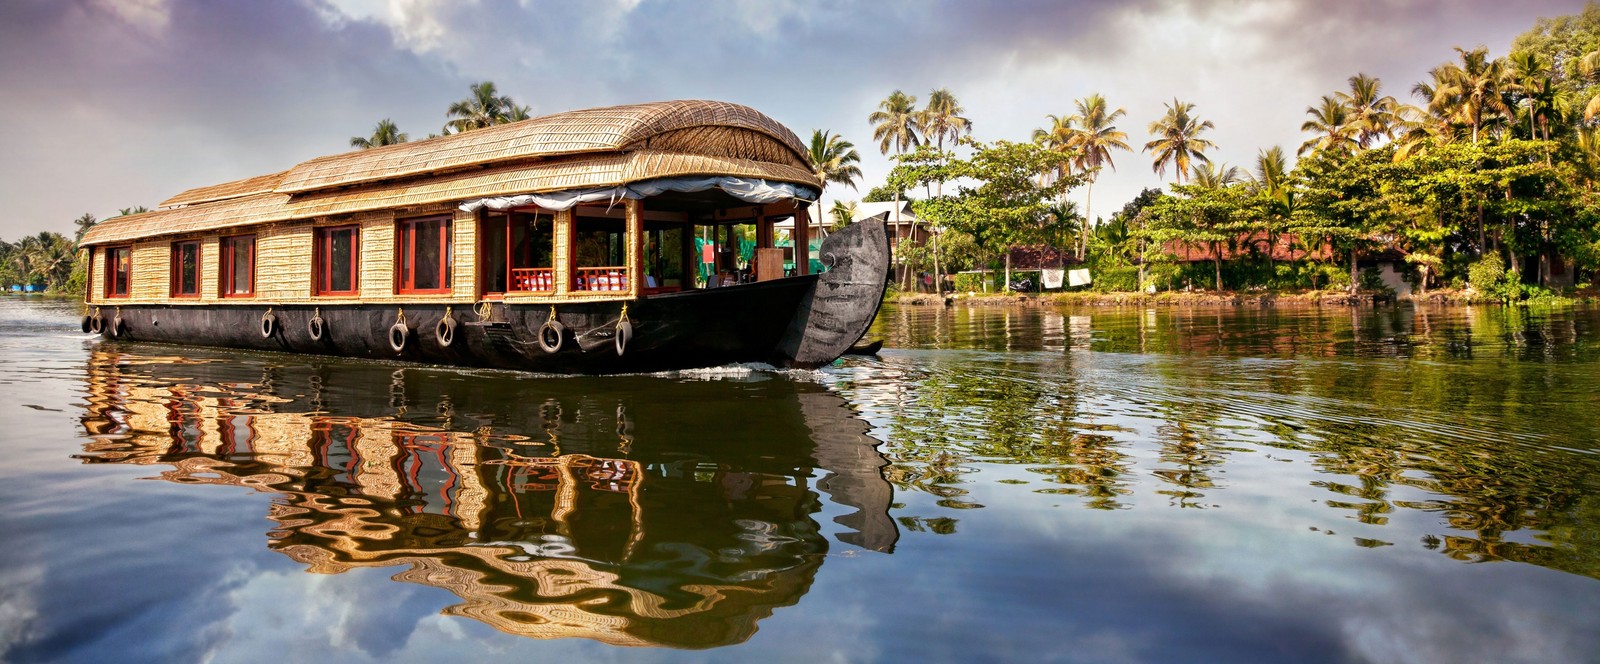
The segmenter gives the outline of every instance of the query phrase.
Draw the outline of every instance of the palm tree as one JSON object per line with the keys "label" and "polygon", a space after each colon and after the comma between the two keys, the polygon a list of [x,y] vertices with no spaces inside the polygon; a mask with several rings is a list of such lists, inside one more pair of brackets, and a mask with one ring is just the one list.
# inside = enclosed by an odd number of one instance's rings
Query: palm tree
{"label": "palm tree", "polygon": [[404,143],[409,140],[408,134],[400,132],[391,119],[386,118],[379,121],[370,137],[351,137],[350,146],[355,148],[366,149],[382,146]]}
{"label": "palm tree", "polygon": [[1087,175],[1084,217],[1086,221],[1079,245],[1080,255],[1086,251],[1088,226],[1092,223],[1092,188],[1101,166],[1109,166],[1114,172],[1115,166],[1111,154],[1111,149],[1132,150],[1126,142],[1127,134],[1117,129],[1112,123],[1127,113],[1122,107],[1108,112],[1108,105],[1102,94],[1094,93],[1075,102],[1078,112],[1073,118],[1079,128],[1070,138],[1070,142],[1077,150],[1075,161],[1079,169]]}
{"label": "palm tree", "polygon": [[[1049,127],[1035,129],[1032,134],[1032,143],[1048,150],[1075,156],[1078,150],[1074,145],[1074,137],[1077,132],[1075,125],[1076,119],[1071,116],[1059,116],[1052,114],[1047,115],[1050,121]],[[1063,162],[1053,175],[1057,178],[1066,177],[1069,163]],[[1041,184],[1043,184],[1045,174],[1041,174]]]}
{"label": "palm tree", "polygon": [[531,105],[526,105],[520,106],[512,104],[507,113],[500,119],[499,123],[508,123],[531,119]]}
{"label": "palm tree", "polygon": [[1217,164],[1207,162],[1194,169],[1193,184],[1209,189],[1220,189],[1241,182],[1244,174],[1237,166],[1230,166],[1225,163]]}
{"label": "palm tree", "polygon": [[868,120],[873,126],[873,139],[879,141],[881,154],[888,155],[892,144],[897,153],[903,153],[908,149],[921,145],[922,141],[918,134],[919,112],[915,109],[916,97],[905,95],[901,90],[895,90],[878,105],[879,110],[875,111],[869,115]]}
{"label": "palm tree", "polygon": [[1359,146],[1360,129],[1354,125],[1347,106],[1334,96],[1323,95],[1318,106],[1308,106],[1305,112],[1313,118],[1302,123],[1301,130],[1316,134],[1301,145],[1296,154],[1303,155],[1311,151],[1322,152],[1331,151],[1347,153]]}
{"label": "palm tree", "polygon": [[457,133],[487,127],[506,122],[508,117],[517,108],[511,97],[499,94],[494,83],[486,81],[473,84],[470,89],[472,93],[468,98],[452,103],[447,110],[447,117],[453,118],[445,124],[446,129]]}
{"label": "palm tree", "polygon": [[[814,130],[809,149],[809,158],[811,162],[813,175],[821,182],[824,190],[828,183],[846,184],[857,190],[856,180],[863,176],[859,167],[860,157],[852,143],[826,130]],[[816,211],[821,212],[821,190]]]}
{"label": "palm tree", "polygon": [[1393,129],[1397,121],[1396,113],[1398,105],[1394,97],[1382,95],[1380,79],[1360,73],[1348,79],[1349,92],[1339,92],[1335,95],[1348,111],[1348,121],[1356,131],[1357,143],[1362,150],[1371,147],[1379,136],[1393,140]]}
{"label": "palm tree", "polygon": [[946,88],[939,88],[931,92],[924,110],[920,112],[918,126],[924,137],[932,139],[941,152],[945,139],[949,138],[953,145],[963,134],[971,134],[971,120],[959,114],[965,112],[953,94]]}
{"label": "palm tree", "polygon": [[1256,171],[1249,177],[1257,190],[1270,196],[1275,195],[1287,187],[1289,170],[1287,164],[1286,158],[1280,145],[1258,152]]}
{"label": "palm tree", "polygon": [[1441,84],[1434,89],[1435,102],[1450,111],[1449,116],[1471,128],[1472,142],[1477,145],[1481,129],[1485,124],[1498,119],[1511,119],[1514,115],[1502,93],[1516,91],[1516,83],[1509,68],[1503,59],[1489,59],[1485,46],[1469,51],[1456,47],[1462,63],[1447,63],[1440,68],[1436,77]]}
{"label": "palm tree", "polygon": [[80,243],[85,233],[97,223],[97,219],[93,214],[85,213],[73,221],[77,228],[75,235],[75,242]]}
{"label": "palm tree", "polygon": [[119,216],[125,216],[144,213],[151,211],[146,207],[141,205],[136,207],[126,208],[121,208],[119,211]]}
{"label": "palm tree", "polygon": [[1189,173],[1193,162],[1210,163],[1203,151],[1217,147],[1212,141],[1199,137],[1202,132],[1215,128],[1211,120],[1201,121],[1192,115],[1194,104],[1182,102],[1175,98],[1172,103],[1166,105],[1166,114],[1149,125],[1148,132],[1157,137],[1144,146],[1143,151],[1153,153],[1153,171],[1164,177],[1168,164],[1174,167],[1177,182],[1181,184]]}
{"label": "palm tree", "polygon": [[833,218],[833,229],[837,231],[842,229],[852,223],[858,211],[858,205],[855,201],[848,202],[841,200],[836,200],[829,213]]}
{"label": "palm tree", "polygon": [[[905,95],[901,90],[895,90],[878,105],[879,110],[870,114],[868,120],[873,126],[873,139],[879,141],[880,153],[887,155],[892,144],[897,153],[904,153],[906,149],[921,145],[922,139],[918,136],[919,114],[915,107],[917,97]],[[897,190],[894,200],[895,220],[897,227],[900,220],[900,198]],[[911,279],[910,270],[906,269],[907,290],[910,290]],[[912,223],[912,237],[915,237],[915,221]]]}
{"label": "palm tree", "polygon": [[[970,119],[961,115],[965,112],[954,95],[946,88],[940,88],[930,92],[926,107],[919,115],[919,126],[925,137],[931,137],[936,143],[938,149],[942,154],[944,141],[948,137],[953,145],[964,135],[970,135],[972,127]],[[933,261],[934,283],[942,290],[942,281],[935,229],[930,229],[930,251]],[[942,180],[937,185],[937,195],[942,195]]]}

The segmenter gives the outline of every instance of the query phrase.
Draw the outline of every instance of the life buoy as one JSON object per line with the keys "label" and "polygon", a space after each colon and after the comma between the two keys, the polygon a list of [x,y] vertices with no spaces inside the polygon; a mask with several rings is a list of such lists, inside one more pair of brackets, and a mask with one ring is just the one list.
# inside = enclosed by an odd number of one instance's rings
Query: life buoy
{"label": "life buoy", "polygon": [[389,344],[396,353],[402,352],[405,347],[410,331],[408,326],[405,323],[398,322],[389,328]]}
{"label": "life buoy", "polygon": [[275,314],[269,309],[263,315],[260,322],[260,330],[262,338],[271,338],[277,326],[277,319]]}
{"label": "life buoy", "polygon": [[325,331],[325,321],[319,315],[315,315],[307,321],[307,330],[310,337],[313,341],[322,341]]}
{"label": "life buoy", "polygon": [[453,343],[454,333],[457,323],[454,318],[448,315],[438,322],[435,329],[436,339],[442,348],[447,348]]}
{"label": "life buoy", "polygon": [[619,357],[624,355],[626,346],[631,339],[633,332],[631,321],[625,319],[618,322],[614,336],[614,340],[616,352]]}
{"label": "life buoy", "polygon": [[564,325],[553,318],[544,323],[537,332],[537,340],[541,350],[553,354],[560,350],[564,340]]}

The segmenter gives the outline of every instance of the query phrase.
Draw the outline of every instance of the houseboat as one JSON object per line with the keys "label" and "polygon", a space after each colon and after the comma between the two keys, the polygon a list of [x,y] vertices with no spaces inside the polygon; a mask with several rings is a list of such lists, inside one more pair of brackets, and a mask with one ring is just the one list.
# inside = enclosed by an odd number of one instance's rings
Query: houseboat
{"label": "houseboat", "polygon": [[[572,111],[431,139],[311,159],[281,172],[186,191],[164,201],[154,211],[106,220],[86,232],[81,243],[92,252],[84,331],[116,339],[206,345],[562,373],[624,373],[759,362],[810,369],[832,362],[862,337],[881,303],[891,258],[882,222],[860,222],[825,238],[817,251],[822,273],[811,273],[808,207],[821,189],[799,137],[776,121],[746,106],[714,101],[672,101]],[[774,225],[793,220],[789,247],[780,246]],[[741,258],[741,239],[753,246]]]}

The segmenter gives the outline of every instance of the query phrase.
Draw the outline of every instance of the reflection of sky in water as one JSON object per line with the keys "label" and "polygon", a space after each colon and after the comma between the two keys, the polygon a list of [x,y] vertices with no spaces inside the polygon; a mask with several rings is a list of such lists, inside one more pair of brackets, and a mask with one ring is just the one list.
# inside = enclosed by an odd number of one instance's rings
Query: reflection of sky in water
{"label": "reflection of sky in water", "polygon": [[[1272,341],[1260,359],[1184,348],[1179,323],[1157,318],[1164,333],[1143,356],[1117,344],[1147,318],[1094,312],[1090,321],[1015,319],[1005,342],[993,317],[974,315],[970,327],[947,330],[946,351],[912,338],[879,360],[853,360],[820,379],[861,411],[890,458],[899,541],[889,556],[838,544],[852,509],[823,496],[810,517],[831,545],[799,603],[775,609],[748,641],[715,650],[626,649],[578,639],[536,640],[510,636],[478,621],[439,614],[461,599],[441,588],[389,580],[402,566],[316,574],[266,546],[265,494],[239,487],[187,486],[148,480],[169,466],[81,465],[65,456],[79,451],[83,352],[74,335],[0,336],[8,371],[0,380],[6,460],[0,468],[0,651],[7,660],[438,661],[481,655],[619,660],[764,660],[1365,661],[1586,661],[1600,651],[1600,593],[1594,443],[1597,373],[1587,337],[1536,353],[1478,325],[1473,356],[1390,351],[1371,338],[1396,322],[1328,322],[1300,339],[1325,339],[1336,351],[1322,357],[1313,341],[1296,342],[1314,361],[1286,363]],[[1473,506],[1532,505],[1534,512],[1501,515],[1523,525],[1496,533],[1464,516]],[[750,556],[783,543],[761,519],[745,519],[737,528]],[[1462,549],[1466,564],[1447,553],[1487,538],[1523,546],[1527,562],[1496,561],[1492,549]],[[1450,329],[1429,339],[1460,338],[1460,317],[1430,321]],[[1050,341],[1073,330],[1108,347]],[[440,485],[440,467],[422,464],[424,487]],[[1590,335],[1595,319],[1576,316],[1568,326]],[[1587,531],[1549,538],[1549,525]],[[1485,451],[1487,468],[1472,468],[1473,450]],[[993,343],[1012,343],[1020,353],[996,354]],[[641,440],[651,423],[631,422]]]}

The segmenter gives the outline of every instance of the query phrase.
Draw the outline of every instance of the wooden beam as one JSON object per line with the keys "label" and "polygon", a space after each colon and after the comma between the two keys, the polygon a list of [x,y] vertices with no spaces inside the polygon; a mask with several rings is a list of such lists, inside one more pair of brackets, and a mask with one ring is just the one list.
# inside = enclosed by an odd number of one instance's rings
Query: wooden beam
{"label": "wooden beam", "polygon": [[[555,291],[557,295],[566,295],[572,292],[575,259],[574,244],[575,227],[573,209],[555,212],[554,223],[554,244],[552,253],[554,260]],[[508,291],[510,286],[508,281]]]}
{"label": "wooden beam", "polygon": [[627,250],[626,263],[628,271],[628,280],[629,292],[632,297],[637,298],[643,295],[645,279],[644,240],[644,225],[643,202],[637,199],[627,199],[624,204],[626,212],[626,232]]}
{"label": "wooden beam", "polygon": [[810,222],[807,208],[800,208],[795,212],[794,223],[795,275],[809,275],[809,240]]}

